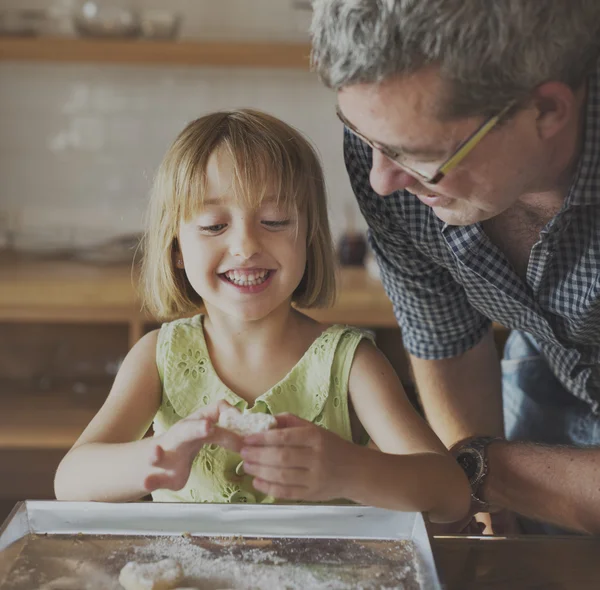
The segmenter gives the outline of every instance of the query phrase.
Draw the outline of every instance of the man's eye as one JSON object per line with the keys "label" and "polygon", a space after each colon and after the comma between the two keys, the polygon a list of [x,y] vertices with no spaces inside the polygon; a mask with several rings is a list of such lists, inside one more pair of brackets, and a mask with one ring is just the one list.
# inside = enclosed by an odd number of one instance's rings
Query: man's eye
{"label": "man's eye", "polygon": [[290,223],[290,219],[285,219],[287,220],[264,220],[263,219],[262,224],[268,227],[274,227],[272,228],[283,227],[288,226]]}
{"label": "man's eye", "polygon": [[199,226],[199,230],[202,232],[207,233],[218,233],[223,230],[226,226],[226,224],[214,224],[216,225],[203,226]]}

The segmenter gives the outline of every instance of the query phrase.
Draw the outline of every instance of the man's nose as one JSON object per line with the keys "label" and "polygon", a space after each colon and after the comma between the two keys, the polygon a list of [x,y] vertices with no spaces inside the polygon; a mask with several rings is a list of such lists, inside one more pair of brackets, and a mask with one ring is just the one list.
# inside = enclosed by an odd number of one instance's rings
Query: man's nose
{"label": "man's nose", "polygon": [[245,260],[252,258],[255,255],[260,252],[261,248],[260,241],[255,228],[248,224],[244,223],[239,225],[231,234],[232,237],[230,245],[231,254],[236,257]]}
{"label": "man's nose", "polygon": [[382,196],[386,196],[398,190],[408,189],[412,186],[418,184],[418,180],[413,177],[388,158],[375,149],[373,149],[373,154],[372,165],[370,175],[370,182],[372,187],[375,192]]}

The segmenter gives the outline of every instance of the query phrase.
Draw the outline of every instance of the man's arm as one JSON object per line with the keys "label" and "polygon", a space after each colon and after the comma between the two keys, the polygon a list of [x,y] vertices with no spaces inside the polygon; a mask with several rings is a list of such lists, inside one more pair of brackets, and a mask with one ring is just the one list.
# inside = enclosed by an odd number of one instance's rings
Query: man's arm
{"label": "man's arm", "polygon": [[[600,449],[582,449],[499,441],[488,445],[488,473],[480,497],[494,506],[518,513],[530,518],[552,523],[570,529],[600,535]],[[503,435],[500,367],[491,331],[474,347],[462,355],[451,359],[435,360],[412,359],[416,382],[427,418],[438,435],[447,446],[467,437],[478,435],[499,436]]]}
{"label": "man's arm", "polygon": [[[369,182],[370,152],[351,132],[345,131],[344,149],[345,161],[352,187],[370,229],[370,243],[379,263],[383,284],[394,306],[395,314],[402,329],[405,347],[413,353],[413,369],[427,417],[437,434],[447,446],[473,435],[503,435],[503,423],[500,367],[488,319],[472,308],[464,291],[444,265],[429,254],[427,241],[415,243],[406,228],[415,221],[424,226],[424,234],[435,229],[427,226],[425,215],[410,217],[408,204],[414,197],[409,194],[391,196],[383,199],[373,192]],[[483,498],[504,508],[580,530],[600,531],[600,514],[592,515],[594,509],[600,512],[600,478],[597,473],[598,451],[570,450],[553,448],[543,451],[538,447],[513,443],[491,443],[490,450],[488,489],[483,489]],[[574,477],[565,481],[566,465]],[[445,357],[441,360],[422,360],[416,355],[431,359]]]}
{"label": "man's arm", "polygon": [[472,436],[504,436],[500,363],[494,341],[492,328],[475,346],[459,356],[437,360],[424,360],[411,355],[411,362],[420,398],[428,421],[436,433],[447,447],[462,439]]}
{"label": "man's arm", "polygon": [[591,534],[600,534],[600,448],[573,448],[500,441],[491,443],[488,447],[488,461],[489,471],[483,486],[482,499],[494,505],[510,509],[530,518],[545,521],[567,528]]}

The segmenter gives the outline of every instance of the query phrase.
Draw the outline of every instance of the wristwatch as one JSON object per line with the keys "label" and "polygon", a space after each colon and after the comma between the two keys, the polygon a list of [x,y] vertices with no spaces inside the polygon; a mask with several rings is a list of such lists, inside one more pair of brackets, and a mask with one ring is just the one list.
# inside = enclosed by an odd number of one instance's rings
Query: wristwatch
{"label": "wristwatch", "polygon": [[506,440],[500,437],[470,437],[459,442],[452,447],[451,452],[465,473],[471,486],[471,497],[473,502],[477,507],[479,512],[489,512],[493,510],[489,504],[480,498],[481,489],[488,471],[487,453],[486,450],[488,445],[495,441]]}

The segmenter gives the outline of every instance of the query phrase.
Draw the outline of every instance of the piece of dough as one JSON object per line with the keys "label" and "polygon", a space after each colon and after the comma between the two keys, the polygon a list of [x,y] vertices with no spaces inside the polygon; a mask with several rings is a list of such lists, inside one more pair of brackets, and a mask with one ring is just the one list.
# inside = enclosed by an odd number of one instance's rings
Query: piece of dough
{"label": "piece of dough", "polygon": [[219,417],[218,426],[233,432],[241,436],[246,436],[266,431],[277,426],[277,422],[276,418],[268,414],[262,413],[242,413],[232,407],[221,412]]}
{"label": "piece of dough", "polygon": [[119,582],[125,590],[171,590],[177,586],[183,579],[183,573],[181,565],[173,559],[165,559],[161,561],[143,564],[135,562],[130,562],[125,565],[120,573]]}

